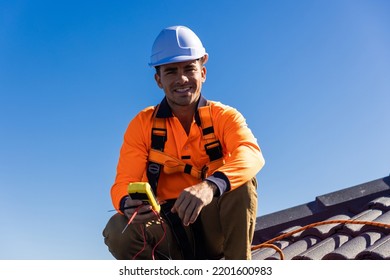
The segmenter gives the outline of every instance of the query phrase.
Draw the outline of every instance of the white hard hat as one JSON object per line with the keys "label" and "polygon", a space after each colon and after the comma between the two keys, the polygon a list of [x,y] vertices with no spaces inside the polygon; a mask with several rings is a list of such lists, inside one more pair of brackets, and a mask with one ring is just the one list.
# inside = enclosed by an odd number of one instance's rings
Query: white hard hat
{"label": "white hard hat", "polygon": [[173,27],[168,27],[162,30],[155,40],[152,49],[149,66],[157,66],[165,64],[185,61],[197,59],[202,57],[207,54],[200,40],[196,34],[190,29],[184,26],[171,26]]}

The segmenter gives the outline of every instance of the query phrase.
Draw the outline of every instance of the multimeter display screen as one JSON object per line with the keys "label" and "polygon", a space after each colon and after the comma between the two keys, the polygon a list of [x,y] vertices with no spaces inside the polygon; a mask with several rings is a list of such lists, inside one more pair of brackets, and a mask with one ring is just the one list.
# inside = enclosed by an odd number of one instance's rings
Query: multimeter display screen
{"label": "multimeter display screen", "polygon": [[148,200],[148,197],[146,193],[132,193],[130,194],[129,194],[132,199],[139,200]]}

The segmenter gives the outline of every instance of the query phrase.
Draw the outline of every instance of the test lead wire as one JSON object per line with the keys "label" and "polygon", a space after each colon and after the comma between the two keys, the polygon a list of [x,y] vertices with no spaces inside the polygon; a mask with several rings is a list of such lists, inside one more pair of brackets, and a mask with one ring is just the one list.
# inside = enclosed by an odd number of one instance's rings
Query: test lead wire
{"label": "test lead wire", "polygon": [[139,208],[143,206],[142,204],[140,205],[139,205],[135,211],[129,219],[128,222],[122,231],[122,235],[134,219],[135,217],[138,213]]}

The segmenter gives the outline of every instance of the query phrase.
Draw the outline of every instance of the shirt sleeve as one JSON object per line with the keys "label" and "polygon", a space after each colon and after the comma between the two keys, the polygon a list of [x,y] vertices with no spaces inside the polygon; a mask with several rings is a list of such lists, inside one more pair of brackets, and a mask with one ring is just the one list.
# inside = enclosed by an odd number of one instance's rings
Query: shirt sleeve
{"label": "shirt sleeve", "polygon": [[145,131],[151,130],[150,123],[145,121],[148,117],[142,116],[146,112],[141,112],[130,122],[125,132],[123,142],[120,151],[115,181],[111,189],[111,196],[114,207],[121,214],[120,207],[121,200],[128,195],[127,189],[129,182],[147,182],[145,171],[147,162],[148,153],[147,146],[150,142]]}
{"label": "shirt sleeve", "polygon": [[258,144],[257,140],[248,126],[245,119],[241,113],[232,107],[222,106],[213,106],[213,124],[217,138],[220,140],[224,154],[225,160],[225,164],[219,168],[207,179],[215,183],[218,187],[221,194],[226,191],[237,188],[245,183],[255,176],[261,169],[265,163],[261,150]]}

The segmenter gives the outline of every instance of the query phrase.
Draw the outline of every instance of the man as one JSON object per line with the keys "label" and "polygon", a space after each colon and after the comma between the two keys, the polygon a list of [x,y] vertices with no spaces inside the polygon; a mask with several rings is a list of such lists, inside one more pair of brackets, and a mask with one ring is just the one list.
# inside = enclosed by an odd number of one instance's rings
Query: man
{"label": "man", "polygon": [[[254,232],[257,208],[256,175],[264,165],[264,160],[256,140],[241,114],[233,108],[214,101],[207,101],[201,94],[202,86],[206,79],[206,70],[205,65],[209,57],[200,40],[192,30],[183,26],[173,26],[162,30],[153,44],[150,66],[156,67],[155,80],[157,84],[165,93],[165,97],[159,105],[144,109],[131,121],[124,135],[124,140],[120,153],[115,182],[111,190],[112,203],[118,212],[111,218],[103,232],[105,242],[113,256],[118,259],[251,259],[251,244]],[[139,200],[128,197],[127,186],[133,182],[150,182],[161,207],[161,216]]]}

